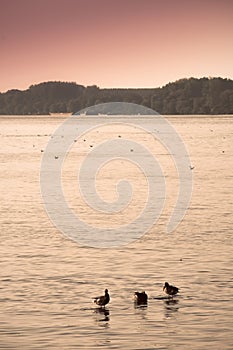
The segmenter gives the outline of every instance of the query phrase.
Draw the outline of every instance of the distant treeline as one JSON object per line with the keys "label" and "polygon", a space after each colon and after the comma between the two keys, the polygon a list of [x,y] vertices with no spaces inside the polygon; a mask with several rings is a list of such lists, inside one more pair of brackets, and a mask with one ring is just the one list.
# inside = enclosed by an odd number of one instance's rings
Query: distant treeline
{"label": "distant treeline", "polygon": [[96,104],[108,102],[128,102],[142,105],[151,108],[161,114],[233,114],[233,80],[220,78],[189,78],[170,83],[161,88],[135,88],[123,89],[119,88],[105,89],[101,89],[95,85],[85,87],[72,82],[46,82],[30,86],[26,91],[14,90],[10,90],[4,93],[0,93],[0,115],[28,115],[70,112],[74,113],[85,108]]}

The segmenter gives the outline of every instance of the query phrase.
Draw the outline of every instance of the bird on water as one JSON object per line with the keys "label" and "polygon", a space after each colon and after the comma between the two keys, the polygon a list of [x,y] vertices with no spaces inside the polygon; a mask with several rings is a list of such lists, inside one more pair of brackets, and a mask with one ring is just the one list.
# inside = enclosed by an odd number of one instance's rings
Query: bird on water
{"label": "bird on water", "polygon": [[137,305],[146,305],[147,303],[148,297],[146,293],[145,292],[145,291],[141,292],[135,292],[134,295],[134,300]]}
{"label": "bird on water", "polygon": [[108,289],[105,289],[105,295],[98,297],[94,298],[94,302],[98,305],[102,307],[102,306],[105,307],[105,305],[109,303],[110,299],[110,296],[108,292]]}
{"label": "bird on water", "polygon": [[166,281],[163,288],[163,291],[170,296],[174,296],[175,295],[179,292],[179,288],[175,287],[176,286],[169,285],[168,281],[167,283]]}

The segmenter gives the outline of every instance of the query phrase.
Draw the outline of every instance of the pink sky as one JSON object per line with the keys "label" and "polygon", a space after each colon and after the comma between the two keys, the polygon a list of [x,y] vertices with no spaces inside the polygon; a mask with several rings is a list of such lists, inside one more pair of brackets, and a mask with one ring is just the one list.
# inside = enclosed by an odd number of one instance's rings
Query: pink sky
{"label": "pink sky", "polygon": [[233,0],[228,0],[0,0],[0,92],[13,88],[27,89],[30,85],[52,80],[73,81],[85,85],[91,85],[95,84],[101,87],[157,87],[178,79],[186,77],[220,76],[233,79]]}

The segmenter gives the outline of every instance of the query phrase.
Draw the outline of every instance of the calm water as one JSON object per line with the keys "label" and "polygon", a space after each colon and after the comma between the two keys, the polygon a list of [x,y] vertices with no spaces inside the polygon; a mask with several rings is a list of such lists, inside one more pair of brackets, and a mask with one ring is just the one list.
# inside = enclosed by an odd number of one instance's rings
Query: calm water
{"label": "calm water", "polygon": [[[158,223],[144,237],[127,246],[114,249],[100,249],[80,246],[66,237],[56,229],[47,217],[40,193],[40,166],[42,155],[51,134],[64,119],[52,117],[5,117],[0,117],[0,144],[1,180],[0,184],[1,204],[0,210],[1,236],[0,259],[1,263],[0,278],[0,349],[7,349],[149,349],[213,349],[233,349],[232,329],[233,325],[232,229],[233,197],[232,193],[233,179],[233,117],[172,117],[168,118],[182,137],[189,151],[194,179],[191,204],[183,220],[173,233],[167,234],[165,230],[176,192],[177,180],[168,154],[159,152],[165,171],[168,191],[165,208]],[[82,208],[84,216],[88,214],[88,219],[97,225],[106,223],[102,217],[94,216],[84,207],[75,188],[77,170],[76,166],[80,158],[85,158],[90,146],[96,144],[101,138],[99,131],[85,136],[86,142],[78,139],[64,166],[64,189],[72,209],[78,211]],[[136,181],[139,176],[134,168],[117,165],[117,176],[124,175],[125,170],[135,184],[136,200],[134,214],[139,210],[141,204],[137,197],[143,197],[143,180]],[[100,193],[106,200],[114,196],[110,183],[114,175],[114,168],[109,167],[99,180]],[[102,293],[106,287],[110,290],[111,302],[104,313],[95,308],[91,298]],[[163,298],[162,287],[165,280],[180,287],[180,295],[172,301]],[[132,299],[135,290],[146,290],[149,296],[148,308],[135,308]],[[128,130],[104,130],[111,136],[115,132],[123,137],[128,135]],[[113,227],[118,222],[119,217],[111,219]],[[139,133],[135,136],[140,140],[144,137]]]}

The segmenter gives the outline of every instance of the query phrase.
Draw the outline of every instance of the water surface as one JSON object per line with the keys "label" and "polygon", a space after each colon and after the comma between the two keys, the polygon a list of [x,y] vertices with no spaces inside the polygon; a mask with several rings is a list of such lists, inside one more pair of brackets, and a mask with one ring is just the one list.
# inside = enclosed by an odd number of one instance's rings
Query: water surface
{"label": "water surface", "polygon": [[[127,246],[114,249],[98,249],[80,246],[66,237],[56,229],[47,216],[41,196],[39,180],[41,157],[51,134],[64,119],[46,116],[14,117],[1,116],[0,121],[1,205],[0,210],[1,236],[0,259],[1,263],[0,282],[0,349],[125,349],[130,350],[145,349],[196,349],[229,350],[233,349],[232,330],[233,325],[232,226],[233,198],[232,194],[233,174],[233,116],[180,116],[168,117],[185,142],[189,152],[194,179],[192,200],[184,219],[173,233],[167,234],[165,230],[177,189],[177,179],[169,155],[159,150],[157,154],[164,166],[168,190],[165,208],[158,223],[142,238]],[[77,172],[76,165],[88,153],[90,145],[95,145],[101,137],[98,133],[92,133],[77,141],[64,167],[64,188],[72,210],[79,212],[81,207],[84,217],[90,212],[80,201],[75,185]],[[138,199],[143,196],[143,180],[138,181],[138,170],[117,164],[117,176],[124,176],[124,170],[136,185],[134,213],[143,205]],[[111,189],[111,181],[114,176],[114,167],[110,167],[100,176],[99,189],[103,198],[110,199],[116,195]],[[111,301],[105,312],[100,312],[93,304],[92,297],[103,293],[105,287],[110,291]],[[173,300],[163,299],[162,286],[166,280],[180,287],[180,295]],[[135,290],[146,290],[149,296],[148,308],[135,308],[132,299]],[[106,224],[103,218],[90,215],[89,220],[98,225]],[[111,224],[116,225],[120,217],[114,217]],[[122,137],[126,136],[123,130],[116,130]],[[142,141],[140,131],[135,137]],[[123,215],[120,220],[126,220]]]}

